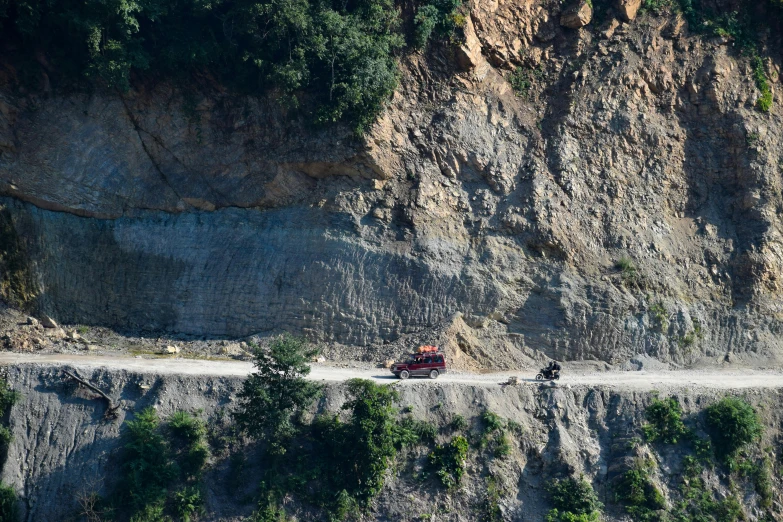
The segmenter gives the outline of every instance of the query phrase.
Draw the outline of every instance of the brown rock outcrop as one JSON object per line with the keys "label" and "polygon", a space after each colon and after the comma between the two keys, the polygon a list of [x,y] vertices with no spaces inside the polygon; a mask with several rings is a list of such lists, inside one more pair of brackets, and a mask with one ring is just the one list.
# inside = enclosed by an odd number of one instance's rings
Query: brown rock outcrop
{"label": "brown rock outcrop", "polygon": [[560,20],[560,25],[572,29],[577,29],[589,24],[592,18],[592,8],[585,2],[581,2],[568,8],[562,13]]}
{"label": "brown rock outcrop", "polygon": [[642,0],[618,0],[617,5],[618,10],[620,15],[623,20],[628,21],[634,20],[641,6]]}

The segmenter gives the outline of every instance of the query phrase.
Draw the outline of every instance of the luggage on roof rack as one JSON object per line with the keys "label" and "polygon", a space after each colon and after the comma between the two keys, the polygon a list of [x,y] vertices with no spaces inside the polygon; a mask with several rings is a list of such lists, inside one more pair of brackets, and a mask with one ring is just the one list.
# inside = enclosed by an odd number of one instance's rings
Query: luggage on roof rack
{"label": "luggage on roof rack", "polygon": [[435,346],[427,345],[423,345],[418,348],[418,353],[437,352],[439,351],[437,347]]}

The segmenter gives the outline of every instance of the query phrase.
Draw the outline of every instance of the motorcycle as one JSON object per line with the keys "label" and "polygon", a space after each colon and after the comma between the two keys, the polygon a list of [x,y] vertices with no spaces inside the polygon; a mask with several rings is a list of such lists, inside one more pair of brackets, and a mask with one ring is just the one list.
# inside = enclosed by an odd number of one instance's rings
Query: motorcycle
{"label": "motorcycle", "polygon": [[535,378],[537,380],[559,380],[560,374],[553,375],[553,371],[546,368],[542,368]]}

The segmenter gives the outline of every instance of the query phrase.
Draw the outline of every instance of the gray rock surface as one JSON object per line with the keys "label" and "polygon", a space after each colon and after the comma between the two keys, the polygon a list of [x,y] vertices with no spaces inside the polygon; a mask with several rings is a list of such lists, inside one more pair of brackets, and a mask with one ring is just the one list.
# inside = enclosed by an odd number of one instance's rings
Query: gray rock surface
{"label": "gray rock surface", "polygon": [[[651,457],[658,450],[658,480],[667,498],[673,498],[681,482],[680,469],[683,447],[649,447],[639,439],[641,425],[645,422],[644,410],[653,398],[654,392],[579,386],[558,386],[525,384],[514,386],[422,382],[399,387],[399,406],[410,406],[413,416],[444,428],[456,413],[473,422],[487,410],[518,423],[521,430],[510,434],[511,453],[506,459],[491,458],[472,445],[462,488],[455,494],[445,494],[431,477],[424,485],[412,473],[426,471],[426,450],[401,454],[398,472],[388,475],[386,485],[371,510],[369,519],[415,521],[423,512],[447,511],[454,522],[478,520],[486,493],[486,476],[494,477],[502,492],[499,501],[504,520],[542,520],[549,507],[543,486],[552,478],[563,474],[584,475],[607,504],[606,521],[628,520],[613,500],[613,482],[635,456]],[[64,382],[60,367],[25,364],[7,368],[9,384],[22,394],[22,401],[10,411],[10,428],[14,437],[0,479],[20,493],[24,521],[63,520],[75,511],[77,498],[84,493],[110,491],[116,481],[122,422],[147,406],[154,406],[163,420],[176,410],[203,411],[202,416],[214,425],[231,408],[241,383],[240,378],[79,369],[80,375],[105,391],[120,407],[117,421],[103,421],[104,403]],[[233,480],[227,454],[213,459],[206,477],[206,521],[239,521],[256,507],[252,497],[262,472],[252,448],[244,448],[248,455],[241,482],[247,489],[227,487]],[[772,445],[779,435],[781,395],[774,390],[745,389],[744,396],[761,412],[766,432],[760,446]],[[676,395],[690,424],[695,424],[700,411],[725,394],[726,390],[690,389],[687,384],[661,392]],[[337,412],[346,396],[342,385],[330,384],[316,409]],[[704,472],[708,484],[724,495],[730,493],[712,470]],[[759,499],[753,493],[742,500],[747,513],[754,513]],[[438,442],[449,440],[449,429],[442,430]],[[297,509],[296,502],[288,505],[289,510]]]}
{"label": "gray rock surface", "polygon": [[[205,91],[190,102],[165,84],[117,94],[22,96],[0,85],[0,192],[38,288],[33,306],[59,321],[194,334],[240,336],[283,329],[350,346],[389,342],[434,326],[458,312],[476,325],[495,320],[520,346],[562,359],[624,360],[641,353],[678,364],[738,351],[775,361],[783,346],[783,203],[778,152],[783,142],[779,103],[768,116],[753,108],[758,94],[746,58],[720,42],[688,33],[680,17],[647,15],[620,29],[570,31],[557,26],[560,2],[537,3],[473,3],[470,10],[470,38],[460,55],[411,55],[402,62],[404,78],[386,113],[360,144],[341,129],[311,130],[288,118],[266,100]],[[532,75],[527,97],[515,96],[506,77],[516,66]],[[632,260],[637,275],[630,280],[614,266],[623,256]],[[769,78],[777,83],[777,55],[766,64]]]}

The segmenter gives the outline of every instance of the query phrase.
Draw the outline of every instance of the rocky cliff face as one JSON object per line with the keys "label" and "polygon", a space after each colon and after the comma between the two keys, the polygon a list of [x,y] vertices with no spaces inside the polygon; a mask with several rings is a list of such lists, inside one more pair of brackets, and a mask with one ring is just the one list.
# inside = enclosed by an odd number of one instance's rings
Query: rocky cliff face
{"label": "rocky cliff face", "polygon": [[[488,410],[518,425],[509,435],[510,453],[502,458],[492,456],[492,451],[471,444],[462,486],[452,493],[442,490],[427,463],[428,447],[415,448],[400,455],[368,517],[372,520],[421,520],[421,515],[457,522],[485,519],[489,484],[494,484],[500,520],[542,520],[551,507],[544,486],[555,477],[584,474],[606,505],[605,521],[631,520],[617,501],[618,478],[640,459],[655,462],[654,482],[664,495],[667,509],[673,509],[682,496],[684,456],[693,453],[687,445],[643,444],[640,429],[654,393],[620,389],[534,385],[513,386],[410,383],[400,387],[400,402],[413,416],[439,427],[438,443],[448,442],[453,434],[448,426],[456,413],[470,421],[471,440],[477,441],[482,427],[479,417]],[[119,407],[117,420],[104,420],[105,403],[85,389],[79,390],[63,376],[61,367],[26,364],[8,368],[8,382],[24,397],[11,411],[9,424],[14,437],[0,479],[20,493],[24,521],[67,520],[79,513],[78,499],[95,492],[107,494],[118,479],[121,423],[148,406],[154,406],[163,420],[176,410],[202,411],[202,417],[209,420],[210,432],[226,418],[241,385],[241,379],[80,369],[79,374],[106,392]],[[238,521],[255,509],[254,495],[264,469],[251,445],[240,450],[247,457],[239,479],[227,453],[216,448],[205,479],[206,513],[200,520]],[[721,469],[704,469],[702,478],[716,497],[737,496],[749,520],[760,520],[759,496],[746,479],[735,475],[730,481]],[[778,446],[781,397],[777,391],[747,389],[741,394],[761,413],[766,431],[758,447]],[[702,410],[725,394],[725,390],[675,388],[660,393],[675,396],[683,406],[688,426],[703,428]],[[345,387],[331,384],[316,409],[336,412],[345,399]],[[772,476],[774,506],[770,512],[780,517],[779,480]],[[286,508],[300,520],[309,520],[307,511],[292,500]]]}
{"label": "rocky cliff face", "polygon": [[[361,144],[340,129],[314,130],[289,120],[268,100],[236,97],[209,87],[187,92],[164,85],[139,87],[127,94],[18,94],[7,71],[0,97],[0,191],[36,290],[33,305],[63,321],[196,334],[237,336],[284,329],[351,346],[387,342],[432,326],[460,311],[472,329],[494,325],[509,333],[514,350],[534,349],[559,358],[619,361],[641,353],[680,363],[731,352],[768,360],[781,352],[783,272],[780,103],[768,114],[758,112],[750,61],[727,39],[694,34],[678,14],[637,13],[639,2],[596,2],[595,10],[564,13],[558,1],[473,3],[462,46],[436,48],[403,58],[404,79],[387,112]],[[775,34],[766,38],[766,72],[776,87],[779,59]],[[624,271],[614,267],[620,258],[629,260]],[[508,81],[517,74],[517,93]]]}

